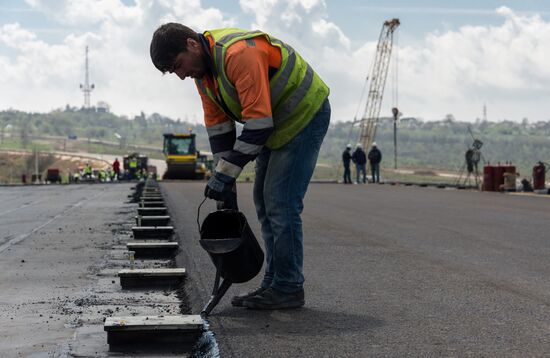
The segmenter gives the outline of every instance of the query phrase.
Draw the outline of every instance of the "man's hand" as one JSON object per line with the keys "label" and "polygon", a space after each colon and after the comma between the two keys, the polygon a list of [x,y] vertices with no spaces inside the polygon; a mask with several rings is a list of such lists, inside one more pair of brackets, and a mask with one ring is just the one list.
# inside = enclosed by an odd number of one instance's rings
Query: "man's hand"
{"label": "man's hand", "polygon": [[221,173],[216,172],[209,180],[206,186],[204,194],[208,198],[224,202],[229,202],[233,200],[236,194],[233,190],[235,179],[226,175]]}

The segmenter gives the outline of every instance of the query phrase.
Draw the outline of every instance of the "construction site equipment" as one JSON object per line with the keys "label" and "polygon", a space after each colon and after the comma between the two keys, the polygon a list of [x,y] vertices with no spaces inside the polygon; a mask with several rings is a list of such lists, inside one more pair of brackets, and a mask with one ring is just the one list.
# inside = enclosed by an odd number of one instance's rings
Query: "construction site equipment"
{"label": "construction site equipment", "polygon": [[163,179],[195,179],[200,180],[204,179],[207,171],[206,160],[206,155],[202,155],[196,148],[196,137],[194,133],[182,133],[178,134],[172,133],[165,133],[164,140],[163,152],[165,156],[167,167]]}
{"label": "construction site equipment", "polygon": [[[465,161],[459,172],[459,176],[455,184],[459,187],[472,186],[472,176],[474,180],[475,187],[479,189],[480,182],[478,165],[481,159],[484,163],[485,160],[481,152],[483,142],[474,136],[470,126],[468,126],[469,133],[473,140],[473,143],[468,148],[465,153]],[[494,167],[489,167],[493,169],[487,168],[488,172],[490,169],[491,181],[494,176]],[[491,188],[494,190],[498,190],[498,188],[491,184]],[[484,170],[484,186],[486,182],[485,177],[485,167]]]}
{"label": "construction site equipment", "polygon": [[539,161],[536,166],[534,166],[532,171],[533,183],[533,189],[536,190],[541,190],[545,189],[545,174],[547,170],[544,163]]}
{"label": "construction site equipment", "polygon": [[506,172],[506,168],[499,163],[497,164],[499,165],[495,166],[493,180],[494,180],[493,184],[495,191],[499,191],[501,187],[504,183],[504,173]]}
{"label": "construction site equipment", "polygon": [[360,121],[360,134],[359,141],[363,146],[363,148],[370,148],[375,137],[385,86],[393,45],[393,36],[394,32],[400,24],[399,19],[395,18],[384,22],[380,33],[374,62],[369,76],[370,85],[365,110]]}
{"label": "construction site equipment", "polygon": [[60,170],[56,168],[48,168],[47,171],[46,181],[50,183],[57,183],[61,184],[62,180],[60,173]]}
{"label": "construction site equipment", "polygon": [[485,166],[484,165],[483,178],[483,183],[482,190],[485,191],[495,191],[494,184],[494,174],[495,170],[494,169],[495,167],[489,164]]}
{"label": "construction site equipment", "polygon": [[502,166],[499,162],[496,166],[488,164],[484,167],[484,173],[482,189],[484,191],[515,191],[516,187],[517,171],[515,166],[508,162],[503,165]]}

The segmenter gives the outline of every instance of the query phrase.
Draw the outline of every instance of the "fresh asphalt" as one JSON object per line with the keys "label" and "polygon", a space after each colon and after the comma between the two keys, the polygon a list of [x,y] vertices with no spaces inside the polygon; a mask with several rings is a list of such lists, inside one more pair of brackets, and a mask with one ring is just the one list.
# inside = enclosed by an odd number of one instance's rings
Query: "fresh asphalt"
{"label": "fresh asphalt", "polygon": [[[248,284],[234,285],[208,320],[222,357],[499,356],[547,356],[550,351],[550,237],[549,233],[550,199],[546,196],[509,195],[426,188],[368,185],[311,184],[305,203],[304,218],[305,244],[306,307],[299,310],[275,311],[255,311],[232,307],[229,302],[232,295],[258,285],[260,276]],[[136,205],[126,203],[131,184],[0,187],[0,357],[109,356],[102,318],[118,314],[178,314],[180,299],[170,292],[120,292],[115,270],[129,266],[124,253]],[[202,199],[204,182],[165,182],[162,186],[182,247],[176,266],[188,268],[187,294],[192,313],[198,313],[209,296],[215,271],[207,254],[198,246],[197,208]],[[239,184],[240,206],[261,242],[251,196],[252,184]],[[202,218],[215,207],[208,200],[203,207]]]}
{"label": "fresh asphalt", "polygon": [[[448,356],[452,357],[477,356],[505,357],[548,356],[550,349],[550,198],[541,196],[527,196],[442,189],[377,185],[311,184],[305,202],[303,217],[305,256],[306,306],[300,310],[256,311],[230,306],[230,296],[257,286],[262,274],[247,284],[234,285],[208,319],[222,357],[299,357]],[[202,200],[204,182],[164,182],[162,188],[183,249],[177,259],[179,265],[188,268],[187,292],[194,312],[199,312],[209,296],[214,278],[214,268],[208,256],[200,247],[196,219],[198,206]],[[260,241],[259,230],[252,199],[252,183],[239,184],[239,204]],[[214,209],[213,202],[207,201],[203,208],[201,218]]]}

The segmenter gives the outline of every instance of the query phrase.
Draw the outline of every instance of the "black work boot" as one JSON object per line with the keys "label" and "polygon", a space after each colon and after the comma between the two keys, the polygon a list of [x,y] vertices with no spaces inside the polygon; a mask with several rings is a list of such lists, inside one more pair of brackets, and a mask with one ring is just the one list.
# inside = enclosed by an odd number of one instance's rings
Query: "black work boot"
{"label": "black work boot", "polygon": [[285,293],[270,287],[260,294],[244,299],[242,303],[245,307],[253,309],[261,309],[268,310],[281,309],[298,308],[304,306],[305,302],[303,289],[295,293]]}
{"label": "black work boot", "polygon": [[266,289],[262,287],[259,287],[255,289],[248,292],[247,293],[232,297],[231,304],[236,307],[244,307],[243,305],[243,301],[248,298],[259,294],[265,291]]}

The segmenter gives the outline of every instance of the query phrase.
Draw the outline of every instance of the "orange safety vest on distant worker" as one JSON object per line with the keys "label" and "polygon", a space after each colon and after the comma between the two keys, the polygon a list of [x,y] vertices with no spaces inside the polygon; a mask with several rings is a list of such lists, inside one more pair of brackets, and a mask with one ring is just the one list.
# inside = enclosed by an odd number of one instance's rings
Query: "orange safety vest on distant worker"
{"label": "orange safety vest on distant worker", "polygon": [[[278,149],[290,141],[309,123],[328,96],[330,90],[301,56],[288,45],[260,31],[249,32],[244,30],[230,28],[207,31],[201,37],[203,47],[210,56],[210,69],[213,76],[207,75],[202,79],[195,80],[202,100],[205,122],[214,158],[219,160],[216,171],[236,178],[246,164],[257,156],[264,145],[271,149]],[[235,120],[244,124],[243,130],[240,136],[236,139]]]}

